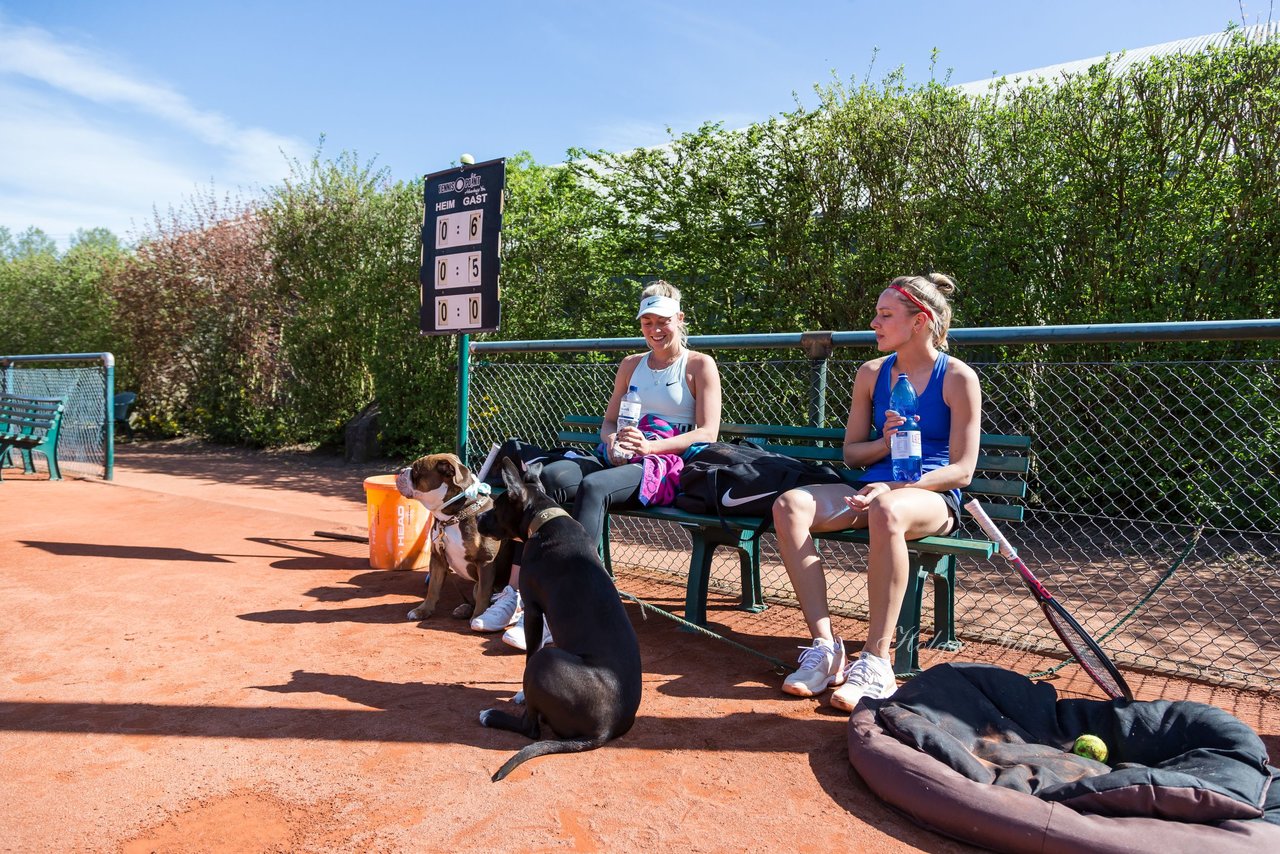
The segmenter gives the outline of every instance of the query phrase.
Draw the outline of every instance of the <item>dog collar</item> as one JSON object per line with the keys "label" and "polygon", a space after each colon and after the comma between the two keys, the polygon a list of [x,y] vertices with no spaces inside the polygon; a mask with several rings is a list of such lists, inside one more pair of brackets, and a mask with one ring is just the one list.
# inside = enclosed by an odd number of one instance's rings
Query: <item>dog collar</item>
{"label": "dog collar", "polygon": [[566,517],[570,515],[567,511],[559,507],[550,507],[538,512],[531,521],[526,539],[530,538],[546,523],[552,519],[562,516]]}
{"label": "dog collar", "polygon": [[438,510],[442,510],[445,507],[455,502],[463,499],[470,500],[474,499],[478,496],[487,496],[491,494],[491,488],[489,484],[478,480],[475,480],[464,490],[439,506]]}

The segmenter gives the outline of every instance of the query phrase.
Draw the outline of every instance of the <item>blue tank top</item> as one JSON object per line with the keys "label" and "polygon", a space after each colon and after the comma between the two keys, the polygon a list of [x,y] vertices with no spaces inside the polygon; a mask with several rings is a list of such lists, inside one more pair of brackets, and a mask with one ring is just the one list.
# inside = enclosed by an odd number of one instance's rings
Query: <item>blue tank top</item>
{"label": "blue tank top", "polygon": [[[927,472],[949,464],[949,444],[951,428],[951,412],[943,397],[943,384],[949,357],[946,353],[940,353],[935,361],[929,380],[923,391],[919,392],[918,411],[922,451],[922,471]],[[885,413],[889,406],[892,382],[896,381],[894,366],[897,354],[893,353],[885,359],[879,370],[873,394],[873,424],[876,437],[883,436]],[[865,482],[892,482],[892,458],[887,455],[867,469],[861,480]],[[952,492],[959,502],[960,491],[953,488]]]}

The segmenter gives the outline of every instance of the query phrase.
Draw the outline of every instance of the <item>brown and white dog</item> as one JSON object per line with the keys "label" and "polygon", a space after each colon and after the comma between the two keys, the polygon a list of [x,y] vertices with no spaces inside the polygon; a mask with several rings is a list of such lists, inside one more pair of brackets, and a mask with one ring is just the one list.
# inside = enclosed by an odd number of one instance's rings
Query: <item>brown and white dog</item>
{"label": "brown and white dog", "polygon": [[503,541],[499,538],[480,534],[476,518],[491,506],[487,488],[455,454],[444,453],[423,456],[397,474],[396,485],[401,494],[418,500],[433,514],[430,570],[424,602],[408,613],[409,620],[425,620],[433,614],[440,597],[446,576],[451,572],[472,583],[469,600],[453,611],[453,617],[466,618],[488,607],[493,591],[509,583],[510,561],[497,561]]}

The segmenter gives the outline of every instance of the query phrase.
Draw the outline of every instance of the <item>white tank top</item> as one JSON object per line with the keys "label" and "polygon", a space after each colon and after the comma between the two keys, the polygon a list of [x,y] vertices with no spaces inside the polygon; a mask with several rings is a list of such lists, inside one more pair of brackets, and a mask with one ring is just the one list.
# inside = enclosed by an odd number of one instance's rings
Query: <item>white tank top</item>
{"label": "white tank top", "polygon": [[651,414],[662,418],[677,428],[678,432],[684,432],[696,426],[696,403],[687,381],[687,364],[689,351],[685,349],[673,364],[662,370],[655,370],[649,367],[649,353],[637,361],[627,385],[636,387],[641,399],[642,414]]}

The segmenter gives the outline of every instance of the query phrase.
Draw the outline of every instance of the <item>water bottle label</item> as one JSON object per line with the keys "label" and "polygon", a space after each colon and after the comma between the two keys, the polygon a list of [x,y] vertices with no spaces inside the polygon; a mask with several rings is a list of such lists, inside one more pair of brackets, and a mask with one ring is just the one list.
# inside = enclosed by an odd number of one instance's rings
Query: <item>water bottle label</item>
{"label": "water bottle label", "polygon": [[906,431],[900,430],[891,437],[891,452],[893,460],[899,460],[913,457],[918,458],[922,456],[921,433],[916,430]]}
{"label": "water bottle label", "polygon": [[620,405],[619,410],[619,419],[629,421],[635,423],[639,421],[641,414],[641,406],[639,402],[622,401]]}

